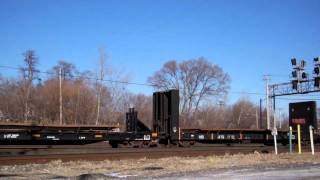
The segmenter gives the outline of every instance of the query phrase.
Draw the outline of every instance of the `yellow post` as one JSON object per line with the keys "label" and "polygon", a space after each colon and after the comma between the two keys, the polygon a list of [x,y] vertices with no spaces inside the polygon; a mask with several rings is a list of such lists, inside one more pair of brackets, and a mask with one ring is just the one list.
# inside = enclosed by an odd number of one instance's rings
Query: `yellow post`
{"label": "yellow post", "polygon": [[300,128],[300,124],[297,124],[298,138],[298,154],[301,154],[301,139]]}

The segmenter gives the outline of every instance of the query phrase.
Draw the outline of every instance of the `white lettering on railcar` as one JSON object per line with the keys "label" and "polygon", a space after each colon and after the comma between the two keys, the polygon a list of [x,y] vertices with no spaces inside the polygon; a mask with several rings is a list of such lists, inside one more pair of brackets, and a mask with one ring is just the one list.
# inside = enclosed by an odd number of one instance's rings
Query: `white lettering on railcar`
{"label": "white lettering on railcar", "polygon": [[144,140],[150,140],[151,139],[150,135],[144,135]]}
{"label": "white lettering on railcar", "polygon": [[231,139],[234,140],[235,139],[235,135],[229,134],[228,136],[227,134],[227,139]]}
{"label": "white lettering on railcar", "polygon": [[217,139],[225,139],[225,136],[223,134],[219,134],[217,137]]}
{"label": "white lettering on railcar", "polygon": [[21,135],[18,134],[4,134],[4,139],[16,139]]}
{"label": "white lettering on railcar", "polygon": [[85,140],[87,138],[84,136],[79,136],[78,139],[81,140]]}
{"label": "white lettering on railcar", "polygon": [[110,131],[114,132],[120,132],[120,128],[115,128]]}
{"label": "white lettering on railcar", "polygon": [[173,127],[173,132],[176,133],[177,132],[177,128],[175,127]]}
{"label": "white lettering on railcar", "polygon": [[60,139],[54,136],[46,136],[47,139],[57,140],[61,140]]}
{"label": "white lettering on railcar", "polygon": [[201,140],[203,140],[205,138],[204,135],[200,135],[197,137]]}

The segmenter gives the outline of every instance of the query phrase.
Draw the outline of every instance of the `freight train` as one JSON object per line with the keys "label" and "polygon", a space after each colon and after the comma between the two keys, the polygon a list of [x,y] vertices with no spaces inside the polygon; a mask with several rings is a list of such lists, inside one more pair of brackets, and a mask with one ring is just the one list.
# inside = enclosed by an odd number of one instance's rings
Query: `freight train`
{"label": "freight train", "polygon": [[[257,143],[272,144],[274,136],[271,135],[271,131],[266,129],[182,129],[179,125],[179,90],[167,90],[169,91],[155,92],[153,95],[153,122],[152,128],[147,127],[138,117],[138,112],[131,107],[126,114],[126,129],[121,132],[118,126],[74,126],[66,125],[62,126],[36,125],[6,124],[0,125],[0,145],[11,144],[85,144],[106,141],[114,148],[123,146],[142,147],[171,146],[189,146],[198,142],[203,143]],[[288,131],[278,131],[276,136],[278,141],[284,145],[288,143]],[[315,132],[315,142],[318,142],[320,138]],[[307,137],[308,132],[302,131],[306,135],[302,137]],[[293,135],[297,134],[294,130]]]}

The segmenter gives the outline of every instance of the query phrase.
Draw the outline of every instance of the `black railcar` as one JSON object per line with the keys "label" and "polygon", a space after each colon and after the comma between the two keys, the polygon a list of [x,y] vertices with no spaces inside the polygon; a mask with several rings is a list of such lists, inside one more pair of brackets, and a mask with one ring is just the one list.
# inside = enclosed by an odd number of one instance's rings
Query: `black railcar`
{"label": "black railcar", "polygon": [[[153,95],[153,124],[150,130],[138,117],[138,113],[131,107],[126,115],[126,128],[124,132],[120,132],[119,127],[117,126],[42,126],[14,124],[4,125],[0,125],[0,145],[3,144],[79,144],[92,143],[102,141],[108,141],[112,147],[119,147],[119,145],[127,145],[137,147],[164,145],[177,145],[194,144],[195,142],[208,143],[261,143],[270,144],[274,141],[270,130],[264,129],[181,129],[179,123],[179,90],[168,90],[170,91],[156,92]],[[278,131],[277,140],[283,144],[288,142],[288,131]],[[320,140],[316,134],[315,141],[317,142]]]}

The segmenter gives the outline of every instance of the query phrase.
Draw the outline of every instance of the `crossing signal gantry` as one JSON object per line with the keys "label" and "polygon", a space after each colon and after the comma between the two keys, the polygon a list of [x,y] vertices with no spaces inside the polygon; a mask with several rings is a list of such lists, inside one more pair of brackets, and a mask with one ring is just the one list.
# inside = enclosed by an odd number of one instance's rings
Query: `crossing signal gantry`
{"label": "crossing signal gantry", "polygon": [[[267,121],[268,127],[266,128],[270,129],[269,114],[270,106],[269,101],[271,98],[273,102],[271,106],[273,106],[272,109],[274,114],[276,108],[276,104],[275,101],[277,96],[283,96],[299,94],[305,94],[309,93],[320,92],[320,57],[317,57],[313,59],[314,65],[313,74],[313,78],[309,78],[309,74],[305,72],[306,62],[307,61],[302,60],[299,62],[297,62],[296,58],[292,58],[291,61],[292,67],[293,65],[293,70],[291,74],[291,82],[268,85],[267,86],[267,98],[266,102],[267,110]],[[274,119],[276,117],[274,115],[273,117]]]}
{"label": "crossing signal gantry", "polygon": [[320,57],[316,57],[315,59],[314,57],[314,72],[313,70],[314,78],[314,86],[318,88],[319,88],[320,84]]}
{"label": "crossing signal gantry", "polygon": [[291,81],[292,82],[269,85],[269,93],[270,91],[269,97],[273,98],[277,96],[282,96],[298,94],[304,94],[316,92],[320,92],[320,57],[317,57],[313,59],[314,65],[313,74],[313,78],[309,78],[309,75],[306,71],[305,73],[306,61],[302,60],[299,62],[294,58],[291,59],[291,63],[293,67],[293,70],[291,74]]}

